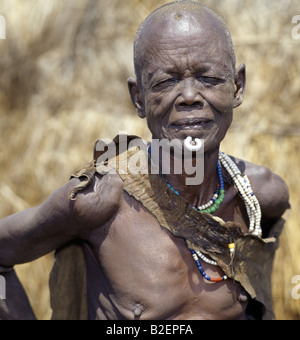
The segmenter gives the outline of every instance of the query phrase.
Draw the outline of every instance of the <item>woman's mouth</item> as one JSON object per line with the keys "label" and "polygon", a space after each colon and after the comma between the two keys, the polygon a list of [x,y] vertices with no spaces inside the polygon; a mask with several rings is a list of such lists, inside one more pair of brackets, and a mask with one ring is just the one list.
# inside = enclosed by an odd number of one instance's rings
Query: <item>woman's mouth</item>
{"label": "woman's mouth", "polygon": [[202,129],[206,127],[213,122],[213,120],[208,118],[190,118],[192,119],[186,118],[182,118],[170,124],[169,127],[174,129],[181,130],[197,130]]}

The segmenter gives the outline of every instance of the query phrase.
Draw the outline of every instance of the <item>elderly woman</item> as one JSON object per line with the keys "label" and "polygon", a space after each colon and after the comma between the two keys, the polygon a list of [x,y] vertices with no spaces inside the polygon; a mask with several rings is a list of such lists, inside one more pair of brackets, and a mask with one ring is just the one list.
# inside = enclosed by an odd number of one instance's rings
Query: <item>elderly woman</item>
{"label": "elderly woman", "polygon": [[[154,140],[179,141],[179,148],[185,149],[186,139],[195,146],[200,139],[204,145],[203,164],[203,180],[195,185],[187,185],[186,179],[192,175],[184,171],[175,171],[172,161],[168,173],[145,173],[138,175],[102,167],[96,162],[100,155],[95,149],[95,160],[85,169],[76,174],[66,185],[55,192],[41,205],[6,218],[0,221],[0,262],[3,275],[7,277],[14,272],[4,274],[16,264],[30,261],[59,248],[51,279],[53,318],[123,319],[167,319],[175,320],[273,318],[270,288],[271,265],[282,223],[282,215],[289,206],[288,190],[283,180],[266,168],[220,153],[220,144],[232,122],[234,109],[242,103],[245,85],[245,65],[236,66],[233,45],[226,25],[215,13],[200,4],[189,1],[179,1],[159,8],[147,17],[138,30],[134,46],[136,79],[130,78],[128,84],[131,97],[139,117],[145,118]],[[14,277],[16,289],[22,296],[23,306],[8,298],[5,302],[8,311],[2,308],[7,318],[33,316]],[[146,152],[151,163],[151,143],[147,144]],[[120,161],[121,155],[118,150],[112,158]],[[192,162],[196,162],[197,152],[192,152]],[[120,151],[119,136],[114,141]],[[170,160],[176,156],[171,151]]]}

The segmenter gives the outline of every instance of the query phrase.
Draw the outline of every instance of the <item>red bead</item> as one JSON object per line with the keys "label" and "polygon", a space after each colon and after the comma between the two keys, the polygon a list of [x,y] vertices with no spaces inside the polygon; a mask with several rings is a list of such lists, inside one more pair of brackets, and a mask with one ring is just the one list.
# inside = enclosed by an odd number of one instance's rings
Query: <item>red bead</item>
{"label": "red bead", "polygon": [[211,278],[211,281],[214,282],[218,282],[223,281],[223,278],[221,277],[219,278]]}

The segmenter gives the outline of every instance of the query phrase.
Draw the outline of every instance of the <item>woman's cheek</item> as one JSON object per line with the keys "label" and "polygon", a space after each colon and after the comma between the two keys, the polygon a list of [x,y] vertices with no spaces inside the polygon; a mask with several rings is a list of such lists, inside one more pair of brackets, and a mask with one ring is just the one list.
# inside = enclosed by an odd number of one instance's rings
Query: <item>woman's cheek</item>
{"label": "woman's cheek", "polygon": [[164,115],[168,112],[168,108],[169,108],[167,96],[168,95],[162,93],[160,94],[153,94],[148,96],[148,99],[146,105],[146,115],[155,119],[162,119]]}
{"label": "woman's cheek", "polygon": [[222,113],[225,113],[232,110],[233,106],[233,94],[232,96],[228,95],[228,92],[224,92],[223,90],[217,90],[212,93],[206,96],[207,101],[218,111]]}

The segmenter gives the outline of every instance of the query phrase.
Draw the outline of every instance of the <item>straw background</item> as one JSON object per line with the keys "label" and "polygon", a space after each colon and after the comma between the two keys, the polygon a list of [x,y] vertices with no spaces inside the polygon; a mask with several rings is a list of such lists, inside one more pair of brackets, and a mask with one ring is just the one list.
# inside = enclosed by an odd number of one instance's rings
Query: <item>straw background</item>
{"label": "straw background", "polygon": [[[91,160],[94,142],[100,138],[112,138],[120,131],[139,135],[146,139],[150,137],[144,121],[138,118],[129,98],[126,82],[127,78],[133,75],[132,44],[137,26],[152,10],[169,1],[151,0],[63,0],[0,0],[0,14],[6,18],[6,39],[0,41],[0,218],[41,203],[56,189],[65,183],[72,172],[79,169]],[[300,300],[292,299],[292,277],[300,274],[300,231],[299,224],[300,188],[298,178],[300,171],[299,149],[300,135],[300,40],[292,39],[292,17],[300,13],[299,0],[203,0],[202,3],[210,7],[223,17],[228,24],[236,49],[237,63],[245,63],[247,67],[247,88],[243,105],[235,111],[234,122],[222,145],[222,150],[231,154],[268,167],[283,177],[289,186],[293,210],[281,238],[280,247],[276,256],[273,277],[274,308],[278,319],[300,319]],[[24,285],[38,319],[48,319],[52,316],[49,303],[48,278],[54,256],[50,254],[30,263],[16,266],[17,272]]]}

